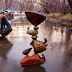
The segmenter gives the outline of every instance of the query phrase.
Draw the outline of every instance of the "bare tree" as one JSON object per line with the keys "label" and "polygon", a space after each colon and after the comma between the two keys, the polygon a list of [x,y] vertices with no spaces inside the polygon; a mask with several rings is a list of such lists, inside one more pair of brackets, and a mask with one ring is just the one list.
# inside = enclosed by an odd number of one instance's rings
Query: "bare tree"
{"label": "bare tree", "polygon": [[5,9],[5,1],[4,0],[0,0],[0,9]]}
{"label": "bare tree", "polygon": [[6,8],[6,9],[10,9],[12,2],[12,0],[5,0]]}
{"label": "bare tree", "polygon": [[7,10],[8,8],[8,0],[5,0],[6,8]]}
{"label": "bare tree", "polygon": [[41,0],[41,2],[36,2],[36,0],[33,0],[33,3],[35,3],[39,5],[41,5],[42,8],[45,14],[46,12],[47,14],[51,12],[60,12],[61,7],[60,0]]}
{"label": "bare tree", "polygon": [[66,7],[65,0],[63,0],[63,12],[64,16],[66,12]]}
{"label": "bare tree", "polygon": [[20,1],[20,13],[23,11],[24,7],[23,1],[21,0]]}
{"label": "bare tree", "polygon": [[[46,8],[47,4],[44,0],[41,0],[41,2],[36,2],[38,1],[34,0],[32,1],[35,6],[36,3],[38,7],[39,4],[42,8],[40,9],[43,9],[44,12],[49,14],[49,10]],[[47,1],[48,0],[46,0],[46,1]],[[46,3],[46,4],[45,5],[45,3]]]}
{"label": "bare tree", "polygon": [[49,14],[49,8],[46,7],[48,7],[48,3],[47,0],[46,1],[42,0],[41,0],[41,4],[40,5],[42,6],[45,13]]}
{"label": "bare tree", "polygon": [[12,4],[13,0],[9,0],[8,8],[10,9],[10,8]]}
{"label": "bare tree", "polygon": [[26,1],[28,0],[20,0],[20,11],[21,13],[24,9],[24,11],[27,10],[33,10],[33,4],[31,0]]}
{"label": "bare tree", "polygon": [[26,7],[25,6],[26,10],[31,10],[32,11],[34,6],[32,2],[33,1],[28,0],[30,1],[26,1],[25,5]]}
{"label": "bare tree", "polygon": [[72,0],[67,0],[69,4],[71,11],[71,15],[72,13]]}
{"label": "bare tree", "polygon": [[[30,11],[34,10],[39,12],[43,12],[48,14],[49,13],[59,13],[57,12],[65,14],[68,13],[70,13],[70,9],[71,7],[71,14],[72,12],[72,0],[39,0],[41,1],[35,0],[4,0],[4,2],[2,2],[6,5],[5,8],[5,9],[18,10],[21,12],[27,10],[32,10]],[[0,3],[1,4],[0,7],[4,7],[4,5],[3,5]],[[0,1],[1,2],[3,0]],[[68,1],[68,2],[67,3],[67,1]],[[69,4],[68,5],[68,3],[69,3]],[[70,7],[69,6],[70,4]]]}

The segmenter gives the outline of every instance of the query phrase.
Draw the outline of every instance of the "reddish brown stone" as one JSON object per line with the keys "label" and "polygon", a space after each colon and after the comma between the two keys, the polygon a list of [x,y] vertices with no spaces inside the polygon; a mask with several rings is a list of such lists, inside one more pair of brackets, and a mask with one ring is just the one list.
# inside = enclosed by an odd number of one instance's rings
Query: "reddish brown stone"
{"label": "reddish brown stone", "polygon": [[27,17],[28,20],[35,26],[36,26],[43,22],[46,18],[47,17],[39,13],[28,11],[25,12],[25,13]]}

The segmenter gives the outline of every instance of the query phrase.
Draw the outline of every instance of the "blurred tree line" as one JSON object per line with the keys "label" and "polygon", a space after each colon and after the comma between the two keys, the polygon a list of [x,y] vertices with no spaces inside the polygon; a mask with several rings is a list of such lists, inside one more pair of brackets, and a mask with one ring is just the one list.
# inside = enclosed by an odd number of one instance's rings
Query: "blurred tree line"
{"label": "blurred tree line", "polygon": [[0,9],[5,9],[3,10],[7,9],[14,10],[14,11],[18,11],[23,12],[21,11],[29,10],[34,11],[32,10],[45,13],[60,13],[64,14],[71,13],[72,15],[72,0],[0,0]]}

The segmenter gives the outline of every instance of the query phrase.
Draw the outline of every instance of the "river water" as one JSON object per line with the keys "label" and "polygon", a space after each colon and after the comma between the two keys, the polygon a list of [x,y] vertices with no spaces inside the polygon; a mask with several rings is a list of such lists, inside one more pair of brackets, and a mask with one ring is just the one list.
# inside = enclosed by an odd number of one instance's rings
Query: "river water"
{"label": "river water", "polygon": [[[25,49],[32,47],[30,44],[31,40],[32,42],[31,36],[26,33],[27,29],[27,27],[30,27],[32,30],[34,26],[24,17],[15,17],[13,20],[9,21],[11,24],[13,30],[12,31],[8,36],[5,37],[7,38],[0,39],[0,72],[72,72],[72,55],[71,57],[72,53],[72,32],[67,29],[66,27],[62,27],[61,25],[57,24],[56,25],[52,24],[52,25],[46,22],[45,21],[38,26],[39,28],[38,32],[39,32],[38,36],[38,40],[43,41],[44,41],[44,38],[47,38],[48,42],[47,41],[48,45],[46,51],[45,51],[41,53],[39,53],[40,57],[42,53],[44,54],[46,58],[46,62],[43,64],[39,66],[24,68],[22,68],[20,64],[21,60],[24,56],[22,53]],[[28,54],[32,55],[34,52],[33,48],[32,51]]]}

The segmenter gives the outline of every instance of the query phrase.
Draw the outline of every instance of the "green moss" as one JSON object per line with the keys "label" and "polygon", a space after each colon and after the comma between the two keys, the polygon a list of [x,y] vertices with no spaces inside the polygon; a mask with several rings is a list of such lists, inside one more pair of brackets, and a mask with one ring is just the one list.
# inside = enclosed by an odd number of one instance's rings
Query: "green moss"
{"label": "green moss", "polygon": [[61,17],[72,17],[72,13],[71,15],[69,14],[65,15]]}
{"label": "green moss", "polygon": [[66,20],[70,20],[71,22],[72,18],[72,14],[70,15],[67,14],[67,15],[62,16],[61,19]]}
{"label": "green moss", "polygon": [[62,14],[58,13],[51,13],[46,15],[49,17],[56,18],[58,18],[62,16]]}

